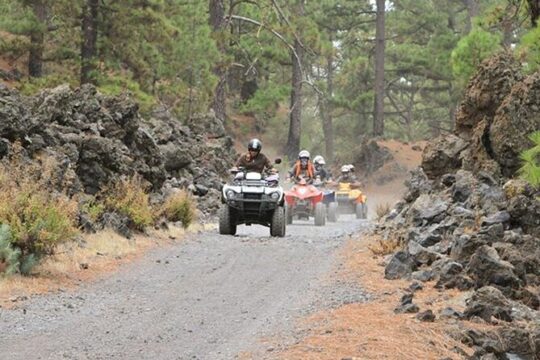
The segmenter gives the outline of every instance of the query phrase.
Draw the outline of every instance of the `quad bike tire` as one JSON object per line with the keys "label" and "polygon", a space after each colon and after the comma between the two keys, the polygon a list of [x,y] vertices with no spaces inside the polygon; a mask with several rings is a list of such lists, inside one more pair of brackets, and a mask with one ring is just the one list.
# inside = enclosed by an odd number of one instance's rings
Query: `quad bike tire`
{"label": "quad bike tire", "polygon": [[237,230],[237,226],[234,220],[232,211],[229,206],[223,206],[219,212],[219,233],[223,235],[235,235]]}
{"label": "quad bike tire", "polygon": [[363,203],[357,203],[356,206],[356,218],[359,219],[366,219],[367,217],[367,204]]}
{"label": "quad bike tire", "polygon": [[284,237],[286,232],[286,211],[284,207],[280,206],[275,209],[271,219],[270,230],[270,235],[276,237]]}
{"label": "quad bike tire", "polygon": [[337,202],[332,202],[328,204],[327,219],[330,222],[337,222],[338,218],[338,206]]}
{"label": "quad bike tire", "polygon": [[293,213],[291,208],[287,205],[285,205],[286,223],[288,225],[292,224],[293,220]]}
{"label": "quad bike tire", "polygon": [[315,205],[314,215],[315,219],[315,226],[323,226],[325,225],[326,217],[326,209],[325,205],[321,202],[320,202]]}

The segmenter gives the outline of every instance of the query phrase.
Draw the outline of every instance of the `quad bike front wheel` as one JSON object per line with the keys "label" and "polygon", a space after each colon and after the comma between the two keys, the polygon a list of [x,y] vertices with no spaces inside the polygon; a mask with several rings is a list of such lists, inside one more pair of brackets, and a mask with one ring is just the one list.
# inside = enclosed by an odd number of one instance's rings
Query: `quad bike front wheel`
{"label": "quad bike front wheel", "polygon": [[338,203],[336,202],[331,202],[328,204],[327,219],[330,222],[337,222],[338,218]]}
{"label": "quad bike front wheel", "polygon": [[321,202],[320,202],[315,205],[314,218],[315,216],[315,226],[323,226],[325,225],[326,215],[326,211],[325,205]]}
{"label": "quad bike front wheel", "polygon": [[229,206],[225,205],[220,209],[219,216],[219,233],[223,235],[235,235],[237,230],[237,226],[234,220],[232,211]]}
{"label": "quad bike front wheel", "polygon": [[275,209],[271,219],[270,230],[270,235],[277,237],[284,237],[286,232],[286,212],[284,207],[279,206]]}

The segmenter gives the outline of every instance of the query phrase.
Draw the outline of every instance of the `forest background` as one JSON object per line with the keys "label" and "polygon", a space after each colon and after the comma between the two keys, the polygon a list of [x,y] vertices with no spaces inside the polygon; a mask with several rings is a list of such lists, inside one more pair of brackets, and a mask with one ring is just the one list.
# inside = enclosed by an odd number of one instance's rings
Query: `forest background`
{"label": "forest background", "polygon": [[304,146],[333,160],[349,161],[361,137],[381,137],[412,141],[430,138],[452,131],[455,113],[468,80],[483,59],[502,49],[513,51],[527,73],[536,71],[540,63],[540,31],[536,25],[538,2],[530,0],[321,0],[317,1],[293,0],[4,0],[0,5],[0,60],[11,69],[0,74],[25,94],[33,94],[43,88],[65,83],[75,86],[93,82],[103,93],[116,94],[129,91],[136,97],[144,115],[157,106],[167,107],[183,122],[210,108],[240,135],[263,134],[274,141],[273,147],[292,157]]}

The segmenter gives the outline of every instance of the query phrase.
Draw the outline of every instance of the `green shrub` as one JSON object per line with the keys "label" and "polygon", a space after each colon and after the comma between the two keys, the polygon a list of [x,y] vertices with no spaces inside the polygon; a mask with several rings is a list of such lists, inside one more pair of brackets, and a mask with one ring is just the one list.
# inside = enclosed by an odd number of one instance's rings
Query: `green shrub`
{"label": "green shrub", "polygon": [[152,96],[141,89],[139,83],[130,79],[126,76],[114,75],[100,77],[97,84],[99,84],[98,88],[103,94],[116,96],[121,94],[128,93],[132,95],[139,105],[141,114],[148,114],[155,104],[157,100]]}
{"label": "green shrub", "polygon": [[11,232],[8,225],[2,224],[0,227],[0,263],[1,267],[0,270],[0,274],[10,275],[14,273],[19,270],[19,266],[20,250],[12,246],[12,237]]}
{"label": "green shrub", "polygon": [[121,179],[105,189],[105,208],[127,216],[131,219],[138,230],[142,230],[153,223],[153,214],[152,209],[149,203],[149,196],[147,191],[147,187],[143,183],[143,179],[137,175],[127,179]]}
{"label": "green shrub", "polygon": [[24,95],[33,95],[44,89],[49,88],[53,88],[60,85],[67,83],[73,87],[78,86],[78,80],[70,75],[64,74],[57,74],[53,75],[50,75],[38,78],[31,78],[25,79],[20,82],[18,86],[19,91]]}
{"label": "green shrub", "polygon": [[534,143],[533,147],[529,149],[522,152],[520,156],[522,161],[522,165],[519,171],[521,178],[525,180],[535,187],[540,187],[540,131],[536,131],[529,136],[529,139]]}
{"label": "green shrub", "polygon": [[182,191],[169,197],[163,206],[161,213],[169,221],[175,222],[180,221],[185,229],[192,223],[195,218],[196,214],[196,210],[194,202],[191,196],[185,192]]}
{"label": "green shrub", "polygon": [[31,269],[42,257],[53,253],[56,246],[62,242],[72,239],[78,233],[77,226],[77,203],[63,195],[50,192],[45,174],[49,174],[49,170],[36,163],[25,161],[21,155],[18,143],[13,148],[14,152],[9,163],[0,164],[0,223],[9,226],[10,238],[10,246],[14,249],[20,251],[18,270],[24,274],[29,273]]}
{"label": "green shrub", "polygon": [[105,205],[96,201],[97,200],[93,200],[91,201],[85,202],[81,207],[81,212],[85,213],[89,216],[91,221],[93,222],[97,222],[105,210]]}

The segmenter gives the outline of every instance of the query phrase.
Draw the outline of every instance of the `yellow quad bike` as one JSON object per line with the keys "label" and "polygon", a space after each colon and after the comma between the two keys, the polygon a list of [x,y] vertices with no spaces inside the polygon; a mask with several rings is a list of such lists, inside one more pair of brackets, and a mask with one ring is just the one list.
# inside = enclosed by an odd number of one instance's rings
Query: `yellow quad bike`
{"label": "yellow quad bike", "polygon": [[335,194],[338,205],[338,212],[348,214],[355,214],[357,219],[367,219],[368,210],[367,203],[367,198],[365,194],[360,190],[356,188],[350,183],[339,183],[338,188]]}

